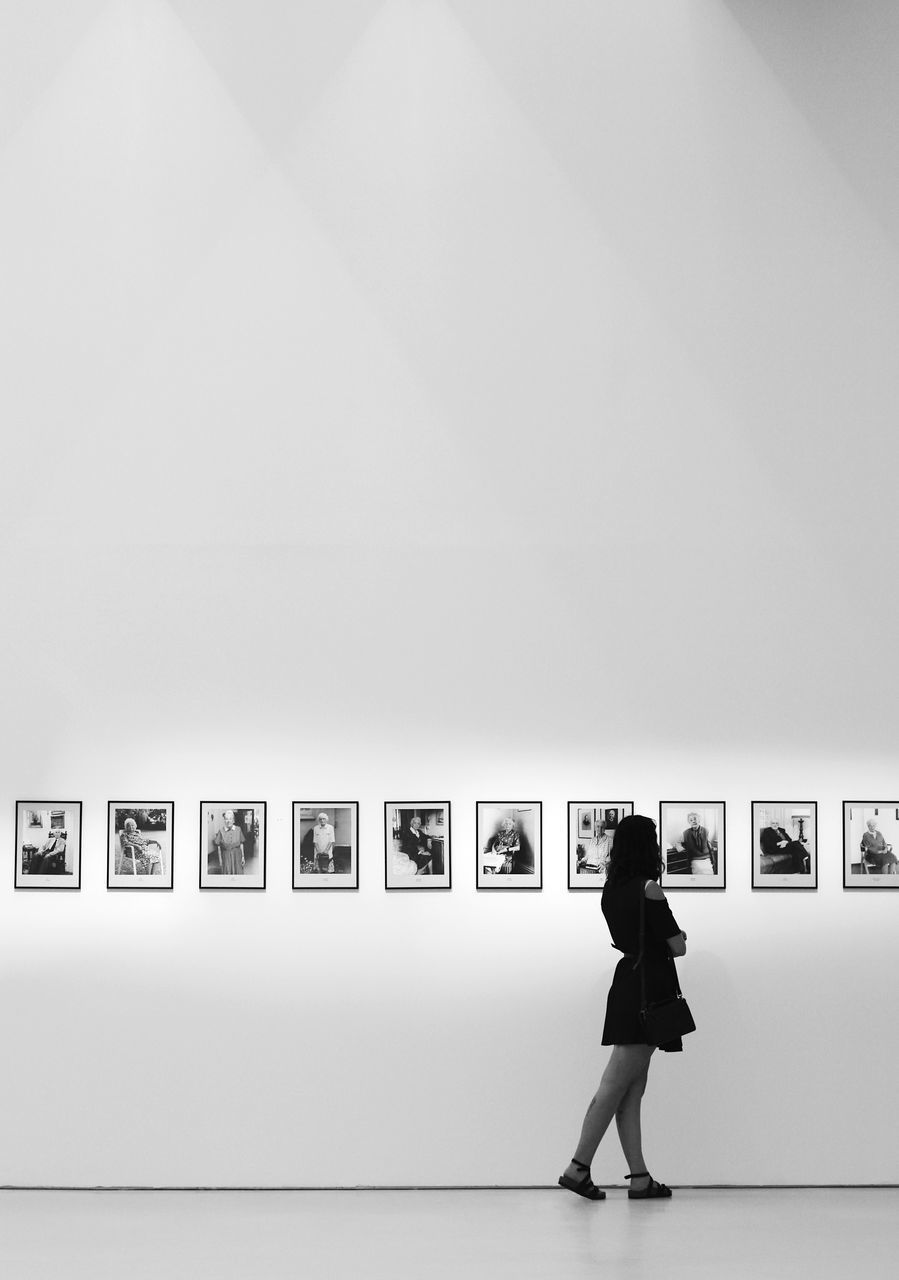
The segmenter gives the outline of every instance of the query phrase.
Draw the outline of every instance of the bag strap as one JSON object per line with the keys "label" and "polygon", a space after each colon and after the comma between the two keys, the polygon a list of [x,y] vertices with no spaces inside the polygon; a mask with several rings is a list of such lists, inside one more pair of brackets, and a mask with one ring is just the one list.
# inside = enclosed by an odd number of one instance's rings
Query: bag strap
{"label": "bag strap", "polygon": [[647,1004],[646,1000],[644,955],[645,943],[645,882],[641,881],[639,887],[640,908],[639,913],[639,932],[638,953],[634,968],[640,967],[640,1008],[641,1014],[645,1012]]}

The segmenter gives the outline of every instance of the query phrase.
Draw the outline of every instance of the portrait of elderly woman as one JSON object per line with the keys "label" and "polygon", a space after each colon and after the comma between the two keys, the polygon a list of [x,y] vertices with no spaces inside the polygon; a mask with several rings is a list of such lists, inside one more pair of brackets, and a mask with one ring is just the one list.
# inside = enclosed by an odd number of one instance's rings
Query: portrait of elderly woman
{"label": "portrait of elderly woman", "polygon": [[664,852],[664,877],[669,888],[721,889],[725,888],[725,802],[661,802],[659,814],[659,829]]}
{"label": "portrait of elderly woman", "polygon": [[477,819],[477,857],[476,880],[478,888],[540,888],[542,881],[541,837],[542,819],[542,805],[538,802],[520,805],[479,802],[476,807]]}
{"label": "portrait of elderly woman", "polygon": [[201,837],[200,888],[232,888],[265,889],[265,836],[266,802],[240,803],[204,802],[201,806]]}
{"label": "portrait of elderly woman", "polygon": [[109,806],[108,827],[108,858],[107,889],[132,888],[171,889],[173,884],[172,853],[173,802],[162,802],[139,804],[124,804],[111,802]]}
{"label": "portrait of elderly woman", "polygon": [[844,888],[878,889],[883,888],[899,888],[899,860],[895,851],[899,846],[899,804],[879,802],[860,803],[845,802],[843,807],[844,817]]}
{"label": "portrait of elderly woman", "polygon": [[862,835],[861,844],[862,862],[864,870],[896,875],[897,861],[892,845],[887,843],[879,827],[877,819],[873,817],[866,820],[866,829]]}
{"label": "portrait of elderly woman", "polygon": [[426,889],[451,887],[450,851],[450,803],[398,803],[388,802],[385,806],[385,889],[417,888]]}

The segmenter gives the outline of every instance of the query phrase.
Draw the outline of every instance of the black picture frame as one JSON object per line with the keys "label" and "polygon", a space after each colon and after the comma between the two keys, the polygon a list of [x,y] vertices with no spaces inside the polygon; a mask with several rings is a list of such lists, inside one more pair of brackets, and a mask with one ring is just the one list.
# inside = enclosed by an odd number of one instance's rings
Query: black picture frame
{"label": "black picture frame", "polygon": [[[450,800],[442,801],[384,801],[384,882],[386,892],[452,890],[452,810]],[[410,834],[413,818],[419,818],[421,835],[414,839]]]}
{"label": "black picture frame", "polygon": [[[107,811],[107,891],[171,891],[174,887],[174,801],[132,802],[109,801]],[[127,846],[123,844],[125,825],[128,817],[137,824],[138,834],[149,841],[148,855],[129,858]],[[160,821],[162,814],[165,818],[164,826]],[[125,869],[130,865],[130,873]]]}
{"label": "black picture frame", "polygon": [[[842,806],[843,826],[843,889],[849,891],[857,890],[864,892],[899,889],[899,865],[895,860],[899,851],[899,801],[887,802],[867,801],[844,801]],[[888,860],[881,865],[891,867],[891,871],[880,870],[871,854],[864,856],[862,849],[862,838],[872,818],[882,835]]]}
{"label": "black picture frame", "polygon": [[816,801],[768,801],[752,801],[750,808],[751,855],[751,884],[754,891],[816,891],[818,886],[818,806]]}
{"label": "black picture frame", "polygon": [[[568,819],[566,839],[569,891],[603,891],[606,879],[605,861],[618,824],[624,817],[634,815],[634,801],[582,801],[568,801],[567,811]],[[611,812],[616,814],[614,828],[609,827],[608,816]],[[589,830],[583,824],[589,814]]]}
{"label": "black picture frame", "polygon": [[81,887],[82,837],[82,801],[16,801],[15,813],[14,885],[15,889],[58,891],[79,891]]}
{"label": "black picture frame", "polygon": [[[292,887],[294,891],[320,891],[359,890],[359,801],[293,801],[292,808]],[[319,815],[323,812],[328,816],[335,837],[326,865],[323,866],[324,855],[317,854],[314,847],[314,830]],[[311,835],[313,845],[309,858],[304,856],[304,846]],[[311,815],[311,824],[307,832],[302,829]],[[336,839],[337,835],[348,838]],[[338,812],[342,820],[337,821]]]}
{"label": "black picture frame", "polygon": [[[202,801],[200,805],[199,848],[199,888],[204,891],[265,891],[266,883],[267,805],[265,801],[227,801]],[[251,875],[246,874],[246,866],[242,872],[227,871],[228,855],[218,844],[219,867],[214,870],[209,864],[216,855],[215,832],[223,830],[225,823],[224,814],[232,812],[235,820],[234,826],[240,825],[245,838],[240,847],[245,850],[249,831],[247,814],[253,813],[253,845],[252,857],[259,862]]]}
{"label": "black picture frame", "polygon": [[[678,891],[692,889],[705,892],[726,889],[726,801],[662,801],[659,805],[658,835],[663,862],[662,882],[666,890]],[[708,859],[711,870],[699,869],[705,858],[691,859],[689,847],[684,841],[690,815],[695,812],[700,820],[697,826],[706,832],[706,843],[710,850]]]}
{"label": "black picture frame", "polygon": [[487,892],[510,891],[542,891],[543,835],[543,801],[517,802],[477,801],[475,812],[476,839],[475,856],[476,888]]}

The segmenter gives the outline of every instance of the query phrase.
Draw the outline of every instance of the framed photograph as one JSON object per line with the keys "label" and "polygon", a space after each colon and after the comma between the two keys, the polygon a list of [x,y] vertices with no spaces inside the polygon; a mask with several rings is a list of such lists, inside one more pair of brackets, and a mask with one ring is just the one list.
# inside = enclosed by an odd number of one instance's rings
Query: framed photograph
{"label": "framed photograph", "polygon": [[663,861],[663,884],[666,889],[725,889],[725,802],[695,802],[664,802],[660,803],[659,838]]}
{"label": "framed photograph", "polygon": [[293,889],[358,889],[359,879],[358,854],[358,802],[309,801],[293,803]]}
{"label": "framed photograph", "polygon": [[173,836],[174,802],[134,803],[108,802],[108,842],[107,889],[170,890],[173,886]]}
{"label": "framed photograph", "polygon": [[199,883],[201,889],[231,889],[264,890],[266,873],[266,802],[219,801],[202,803],[200,807],[200,868]]}
{"label": "framed photograph", "polygon": [[16,846],[14,883],[16,888],[80,890],[81,860],[81,802],[31,802],[16,803]]}
{"label": "framed photograph", "polygon": [[617,828],[622,818],[634,814],[633,802],[613,801],[596,802],[568,802],[568,890],[601,890],[605,884],[607,866]]}
{"label": "framed photograph", "polygon": [[843,889],[899,889],[899,802],[843,802]]}
{"label": "framed photograph", "polygon": [[451,889],[451,810],[450,801],[442,802],[385,802],[385,889]]}
{"label": "framed photograph", "polygon": [[478,889],[525,889],[540,890],[542,886],[542,802],[524,803],[478,802],[476,806],[477,853],[476,870],[476,885]]}
{"label": "framed photograph", "polygon": [[767,802],[752,802],[752,887],[760,889],[817,889],[817,802]]}

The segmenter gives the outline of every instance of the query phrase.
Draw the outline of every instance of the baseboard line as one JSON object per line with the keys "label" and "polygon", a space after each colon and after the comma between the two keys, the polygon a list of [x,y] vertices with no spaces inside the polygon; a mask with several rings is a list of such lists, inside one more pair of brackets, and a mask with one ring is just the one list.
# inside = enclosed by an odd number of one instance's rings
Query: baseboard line
{"label": "baseboard line", "polygon": [[[43,1184],[2,1184],[0,1192],[71,1192],[75,1193],[106,1192],[170,1192],[219,1193],[232,1192],[266,1194],[272,1193],[345,1192],[388,1192],[543,1191],[558,1192],[558,1186],[543,1184],[511,1184],[421,1185],[407,1184],[342,1186],[332,1185],[285,1185],[263,1186],[108,1184],[83,1185]],[[777,1184],[735,1183],[680,1184],[671,1183],[673,1190],[719,1191],[852,1190],[899,1189],[898,1183]],[[603,1183],[609,1189],[625,1191],[625,1183]]]}

